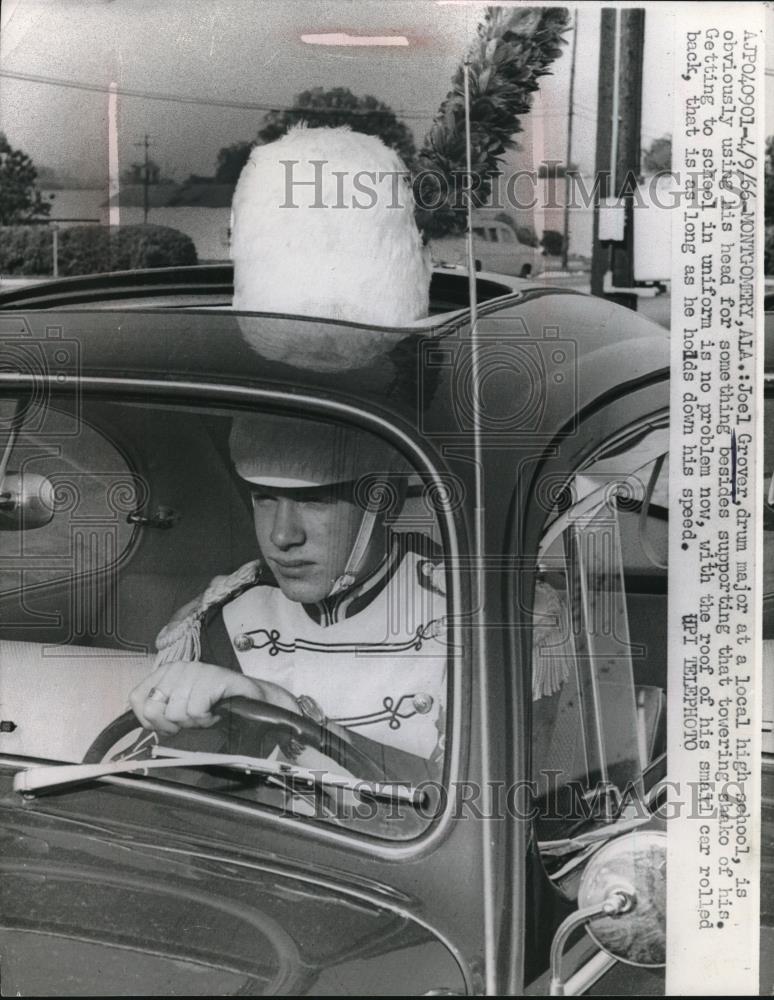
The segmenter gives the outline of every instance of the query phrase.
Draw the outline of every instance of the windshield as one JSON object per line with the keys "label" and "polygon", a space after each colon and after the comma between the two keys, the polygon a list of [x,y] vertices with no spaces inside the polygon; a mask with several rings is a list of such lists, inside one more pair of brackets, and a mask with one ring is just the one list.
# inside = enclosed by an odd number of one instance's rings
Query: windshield
{"label": "windshield", "polygon": [[[440,137],[431,131],[486,14],[487,5],[420,2],[302,3],[189,0],[184,6],[167,0],[151,4],[101,3],[58,3],[53,0],[22,0],[4,5],[0,50],[0,125],[7,150],[26,157],[34,177],[15,213],[0,219],[0,224],[25,224],[21,259],[2,261],[2,272],[19,280],[230,261],[235,187],[252,149],[274,143],[300,122],[313,128],[343,126],[378,139],[398,157],[395,170],[405,170],[419,199],[417,224],[436,263],[461,264],[459,206],[449,208],[442,190],[465,164],[445,162],[438,181],[433,151]],[[543,270],[541,242],[529,194],[504,205],[477,202],[474,238],[483,270],[525,277]],[[540,85],[549,102],[564,86],[549,75],[552,62],[565,56],[566,11],[547,12],[539,56],[511,100],[514,109],[499,126],[506,164],[516,170],[533,167],[533,128],[523,109]],[[537,109],[540,138],[561,154],[565,138],[554,116]],[[362,179],[342,192],[342,208],[362,197],[367,185]],[[364,208],[398,189],[367,193]],[[356,155],[349,164],[352,172],[372,169]],[[276,232],[270,242],[288,246]],[[428,185],[419,175],[434,173]]]}
{"label": "windshield", "polygon": [[[379,136],[411,166],[479,22],[484,5],[445,10],[440,20],[436,4],[333,4],[324,15],[315,4],[208,2],[93,5],[24,0],[4,6],[0,58],[3,77],[0,119],[9,143],[29,156],[38,174],[28,213],[39,222],[28,235],[39,244],[19,273],[33,277],[184,265],[230,260],[231,211],[235,185],[252,146],[272,142],[300,119],[315,125],[345,125]],[[344,45],[329,28],[343,24],[359,35],[383,39],[381,45]]]}

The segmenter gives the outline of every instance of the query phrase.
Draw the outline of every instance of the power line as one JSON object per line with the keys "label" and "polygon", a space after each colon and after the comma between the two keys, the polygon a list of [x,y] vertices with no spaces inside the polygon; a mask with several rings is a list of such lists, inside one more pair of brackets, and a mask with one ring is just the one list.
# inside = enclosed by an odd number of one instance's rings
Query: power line
{"label": "power line", "polygon": [[[180,95],[118,87],[115,91],[119,96],[133,98],[185,104],[201,105],[268,112],[290,112],[294,111],[318,114],[363,116],[394,115],[404,119],[423,120],[433,116],[437,111],[423,112],[418,110],[362,109],[304,107],[299,106],[219,99]],[[0,70],[0,77],[33,83],[91,92],[109,94],[109,88],[104,85],[4,70]]]}
{"label": "power line", "polygon": [[[201,97],[140,90],[131,88],[117,87],[115,91],[118,96],[164,102],[271,112],[294,112],[318,115],[365,117],[396,115],[399,119],[422,121],[434,118],[439,109],[417,109],[403,110],[331,108],[276,104]],[[109,87],[99,84],[4,70],[0,70],[0,77],[19,81],[103,94],[111,93]],[[524,114],[534,118],[558,118],[567,116],[563,111],[549,112],[530,110]],[[576,116],[596,120],[590,108],[580,112],[576,110]]]}

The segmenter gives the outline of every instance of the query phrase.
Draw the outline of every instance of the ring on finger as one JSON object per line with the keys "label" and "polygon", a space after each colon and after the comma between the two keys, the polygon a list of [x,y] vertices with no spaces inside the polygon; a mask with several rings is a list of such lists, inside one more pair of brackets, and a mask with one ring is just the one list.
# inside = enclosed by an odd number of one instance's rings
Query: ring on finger
{"label": "ring on finger", "polygon": [[171,697],[156,687],[152,687],[148,693],[147,698],[149,700],[157,701],[163,704],[168,703]]}

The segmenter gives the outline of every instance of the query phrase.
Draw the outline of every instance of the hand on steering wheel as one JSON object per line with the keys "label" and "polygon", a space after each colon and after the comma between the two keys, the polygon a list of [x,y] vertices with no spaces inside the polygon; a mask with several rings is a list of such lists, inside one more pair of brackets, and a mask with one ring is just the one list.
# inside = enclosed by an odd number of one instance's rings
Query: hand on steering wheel
{"label": "hand on steering wheel", "polygon": [[[382,781],[386,779],[384,767],[361,750],[356,748],[329,726],[315,721],[299,713],[295,701],[289,693],[273,684],[266,685],[240,674],[207,664],[195,663],[178,663],[158,668],[131,693],[130,700],[133,708],[108,725],[97,737],[87,751],[84,762],[95,763],[104,760],[121,740],[140,727],[172,735],[183,729],[210,729],[219,724],[227,728],[227,741],[233,749],[228,751],[258,755],[266,737],[270,732],[280,747],[293,743],[314,748],[359,778],[369,781]],[[177,697],[167,699],[162,684],[171,687],[170,681],[178,681]],[[292,705],[292,709],[260,697],[265,694],[279,700],[278,692],[282,692],[284,703]]]}
{"label": "hand on steering wheel", "polygon": [[210,727],[218,720],[212,710],[215,705],[230,697],[244,697],[276,705],[292,712],[297,711],[297,703],[288,691],[276,684],[251,678],[239,672],[197,661],[177,661],[159,666],[133,689],[129,699],[131,707],[143,728],[170,735],[189,728],[198,729]]}

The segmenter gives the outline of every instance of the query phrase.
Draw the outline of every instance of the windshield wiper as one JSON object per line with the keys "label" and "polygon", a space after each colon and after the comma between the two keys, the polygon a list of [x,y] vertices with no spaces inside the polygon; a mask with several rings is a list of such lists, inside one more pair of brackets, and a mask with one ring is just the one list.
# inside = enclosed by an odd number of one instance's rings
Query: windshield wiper
{"label": "windshield wiper", "polygon": [[349,775],[321,770],[313,770],[273,759],[218,753],[187,751],[155,745],[150,759],[129,759],[92,764],[58,764],[32,768],[18,773],[14,776],[13,789],[27,796],[64,785],[84,782],[114,775],[137,773],[145,777],[149,772],[169,768],[227,767],[248,774],[264,775],[270,779],[281,779],[285,782],[300,782],[313,787],[340,788],[359,794],[408,802],[419,807],[423,803],[425,792],[405,784],[362,781]]}

